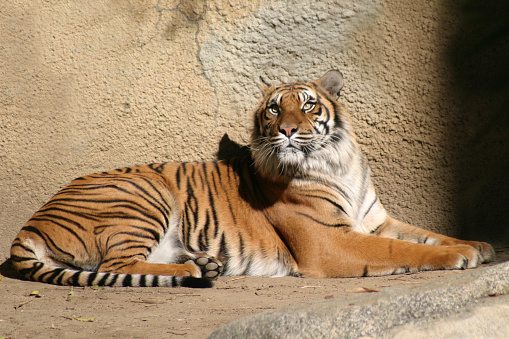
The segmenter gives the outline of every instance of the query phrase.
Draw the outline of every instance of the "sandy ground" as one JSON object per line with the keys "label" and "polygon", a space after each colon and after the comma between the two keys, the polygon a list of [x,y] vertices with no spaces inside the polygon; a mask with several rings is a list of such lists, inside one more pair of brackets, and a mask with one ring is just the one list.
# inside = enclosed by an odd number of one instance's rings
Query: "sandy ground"
{"label": "sandy ground", "polygon": [[[374,293],[390,286],[417,285],[433,280],[446,278],[461,274],[466,271],[438,271],[370,278],[317,279],[288,277],[280,278],[246,277],[220,277],[213,288],[207,289],[173,288],[73,288],[23,281],[6,277],[12,274],[5,262],[0,270],[3,276],[0,282],[0,338],[170,338],[205,338],[220,326],[242,317],[292,304],[335,298],[368,290]],[[498,251],[497,263],[509,260],[509,250]]]}

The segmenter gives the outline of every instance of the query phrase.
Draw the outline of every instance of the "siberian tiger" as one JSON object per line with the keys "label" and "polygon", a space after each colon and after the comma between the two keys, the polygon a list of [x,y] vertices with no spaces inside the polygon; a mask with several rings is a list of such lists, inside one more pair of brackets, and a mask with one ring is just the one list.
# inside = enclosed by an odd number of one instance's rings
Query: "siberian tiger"
{"label": "siberian tiger", "polygon": [[249,156],[217,161],[189,163],[164,163],[124,168],[77,178],[59,192],[28,221],[14,241],[11,250],[12,265],[25,279],[61,285],[154,286],[208,286],[219,274],[232,275],[335,277],[378,276],[425,270],[473,268],[493,258],[495,253],[488,243],[459,240],[405,224],[390,217],[377,197],[370,178],[370,169],[356,142],[348,111],[336,99],[343,85],[342,73],[332,70],[316,81],[291,83],[274,86],[262,81],[263,99],[255,110]]}

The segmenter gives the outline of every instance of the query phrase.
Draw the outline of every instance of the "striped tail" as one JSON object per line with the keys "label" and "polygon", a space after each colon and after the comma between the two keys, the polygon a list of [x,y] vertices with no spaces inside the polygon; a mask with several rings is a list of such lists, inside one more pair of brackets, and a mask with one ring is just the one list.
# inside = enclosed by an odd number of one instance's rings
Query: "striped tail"
{"label": "striped tail", "polygon": [[176,286],[202,288],[212,287],[212,282],[206,278],[202,278],[175,276],[165,276],[134,274],[124,274],[97,272],[55,267],[44,263],[34,258],[19,257],[11,254],[11,260],[16,271],[20,273],[22,277],[28,280],[58,285],[71,286],[111,286],[134,287],[178,287]]}

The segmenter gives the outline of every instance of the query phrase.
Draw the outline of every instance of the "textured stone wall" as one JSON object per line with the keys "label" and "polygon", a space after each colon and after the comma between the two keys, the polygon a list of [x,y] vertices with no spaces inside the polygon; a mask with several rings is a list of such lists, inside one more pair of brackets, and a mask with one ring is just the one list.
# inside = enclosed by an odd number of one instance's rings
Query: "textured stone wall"
{"label": "textured stone wall", "polygon": [[453,180],[457,142],[449,140],[451,128],[460,129],[466,127],[454,114],[459,98],[451,96],[448,70],[444,57],[455,23],[455,16],[438,1],[410,1],[332,0],[311,2],[306,0],[276,1],[251,0],[123,1],[118,0],[72,1],[13,0],[3,3],[0,13],[0,257],[7,257],[10,243],[24,223],[43,203],[74,177],[98,171],[150,162],[213,159],[221,136],[226,133],[238,143],[248,143],[250,112],[259,98],[259,75],[273,82],[315,79],[331,68],[339,68],[344,74],[346,83],[341,99],[352,112],[362,148],[367,154],[381,198],[389,211],[402,220],[451,235],[457,234],[452,204],[456,191]]}

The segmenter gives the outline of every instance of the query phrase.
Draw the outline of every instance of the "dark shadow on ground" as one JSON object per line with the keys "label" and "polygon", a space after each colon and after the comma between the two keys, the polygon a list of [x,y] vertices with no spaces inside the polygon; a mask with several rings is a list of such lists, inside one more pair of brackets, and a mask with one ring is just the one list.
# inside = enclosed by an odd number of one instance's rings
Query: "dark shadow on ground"
{"label": "dark shadow on ground", "polygon": [[15,270],[10,259],[8,259],[0,265],[0,274],[5,277],[9,277],[10,278],[23,280],[21,276]]}

